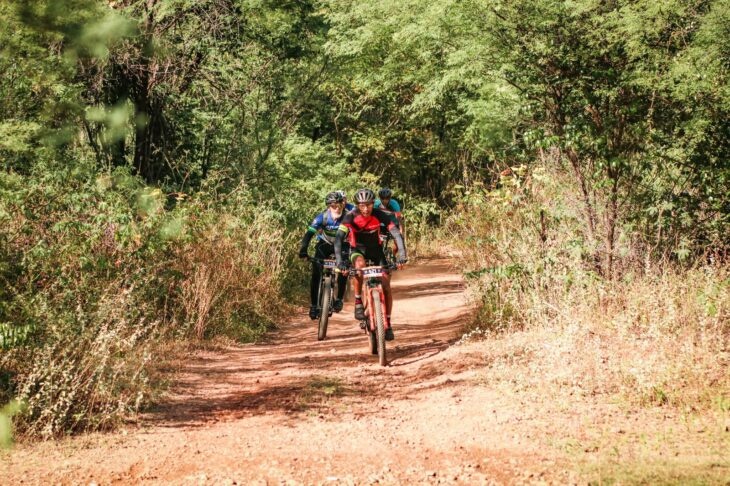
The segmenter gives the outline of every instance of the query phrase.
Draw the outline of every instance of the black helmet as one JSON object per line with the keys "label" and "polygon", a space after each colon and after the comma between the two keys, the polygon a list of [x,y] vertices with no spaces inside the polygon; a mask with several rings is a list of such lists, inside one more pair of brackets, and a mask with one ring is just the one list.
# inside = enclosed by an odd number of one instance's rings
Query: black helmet
{"label": "black helmet", "polygon": [[342,199],[345,200],[347,196],[346,197],[346,192],[343,190],[334,191],[337,193],[340,195],[341,195]]}
{"label": "black helmet", "polygon": [[375,195],[372,190],[365,188],[358,190],[355,194],[355,201],[358,203],[365,203],[374,202],[375,198]]}
{"label": "black helmet", "polygon": [[326,196],[325,201],[325,205],[329,205],[333,203],[340,203],[344,200],[343,199],[342,195],[338,192],[331,192]]}
{"label": "black helmet", "polygon": [[392,198],[392,192],[389,188],[385,187],[378,192],[378,197],[381,199],[388,199]]}

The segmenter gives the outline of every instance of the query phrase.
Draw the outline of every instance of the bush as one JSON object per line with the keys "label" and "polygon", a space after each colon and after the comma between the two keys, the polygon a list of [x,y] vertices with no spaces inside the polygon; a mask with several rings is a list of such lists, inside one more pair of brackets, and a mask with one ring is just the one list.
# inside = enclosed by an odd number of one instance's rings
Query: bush
{"label": "bush", "polygon": [[630,225],[620,229],[617,249],[616,272],[611,280],[597,273],[590,248],[571,185],[559,172],[540,168],[502,178],[497,188],[475,187],[464,196],[464,203],[446,224],[460,246],[459,259],[479,312],[467,332],[471,336],[491,336],[499,332],[533,332],[541,341],[533,352],[535,369],[545,370],[543,375],[534,379],[561,380],[567,375],[599,391],[621,393],[631,400],[646,404],[710,404],[730,388],[730,382],[726,372],[730,334],[730,270],[726,264],[699,260],[691,267],[679,262],[648,265]]}
{"label": "bush", "polygon": [[160,363],[160,348],[166,341],[188,337],[200,339],[225,334],[240,340],[254,340],[275,320],[283,306],[282,291],[289,276],[285,263],[286,248],[293,246],[276,211],[253,205],[248,195],[239,191],[230,197],[186,198],[178,194],[175,200],[122,171],[100,176],[77,167],[54,177],[0,175],[0,239],[3,265],[0,269],[2,300],[0,308],[0,370],[0,398],[4,402],[16,397],[24,403],[24,411],[16,416],[17,430],[28,435],[48,437],[67,432],[111,427],[149,402],[154,386],[150,379],[153,363]]}

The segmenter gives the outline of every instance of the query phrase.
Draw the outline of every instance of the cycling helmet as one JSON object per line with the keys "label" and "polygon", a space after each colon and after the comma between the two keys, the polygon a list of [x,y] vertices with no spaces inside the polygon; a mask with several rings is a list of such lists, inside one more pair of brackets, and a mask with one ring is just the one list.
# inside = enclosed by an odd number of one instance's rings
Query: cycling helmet
{"label": "cycling helmet", "polygon": [[365,188],[358,190],[355,194],[355,201],[358,203],[365,203],[374,202],[375,198],[375,195],[372,190]]}
{"label": "cycling helmet", "polygon": [[343,198],[341,194],[338,192],[331,192],[326,196],[325,201],[325,205],[329,205],[333,203],[339,203],[343,202]]}
{"label": "cycling helmet", "polygon": [[347,196],[345,191],[343,190],[337,190],[339,191],[334,191],[337,192],[340,196],[341,194],[342,199],[345,200]]}
{"label": "cycling helmet", "polygon": [[378,192],[378,196],[381,200],[384,199],[391,199],[392,197],[392,192],[389,188],[385,187]]}

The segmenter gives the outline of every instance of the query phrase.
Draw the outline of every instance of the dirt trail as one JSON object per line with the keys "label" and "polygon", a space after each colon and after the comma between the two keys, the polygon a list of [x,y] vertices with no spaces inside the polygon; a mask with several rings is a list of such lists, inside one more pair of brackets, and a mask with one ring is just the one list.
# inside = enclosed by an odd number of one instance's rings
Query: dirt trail
{"label": "dirt trail", "polygon": [[353,319],[351,305],[330,321],[327,341],[316,341],[316,323],[302,317],[283,326],[267,343],[196,354],[190,360],[168,400],[138,428],[19,448],[4,458],[0,483],[115,483],[162,482],[206,484],[283,484],[509,483],[534,480],[556,463],[538,449],[511,434],[507,425],[517,412],[494,389],[473,385],[476,376],[472,369],[482,365],[478,353],[470,354],[467,347],[453,345],[468,314],[461,279],[444,260],[431,260],[398,273],[394,279],[395,307],[393,318],[396,340],[388,345],[390,366],[382,368],[368,351],[366,337]]}

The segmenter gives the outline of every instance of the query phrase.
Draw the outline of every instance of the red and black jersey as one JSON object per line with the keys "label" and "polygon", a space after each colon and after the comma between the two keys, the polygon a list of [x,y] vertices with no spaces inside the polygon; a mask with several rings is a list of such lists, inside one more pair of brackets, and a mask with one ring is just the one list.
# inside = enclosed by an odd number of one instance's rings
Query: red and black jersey
{"label": "red and black jersey", "polygon": [[381,223],[389,230],[395,226],[391,215],[382,210],[374,207],[370,216],[366,217],[361,214],[359,208],[355,208],[354,210],[346,214],[339,228],[339,230],[347,234],[348,241],[353,248],[359,244],[374,245],[376,246],[380,244],[379,239]]}

